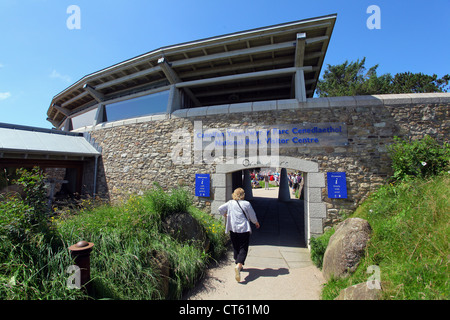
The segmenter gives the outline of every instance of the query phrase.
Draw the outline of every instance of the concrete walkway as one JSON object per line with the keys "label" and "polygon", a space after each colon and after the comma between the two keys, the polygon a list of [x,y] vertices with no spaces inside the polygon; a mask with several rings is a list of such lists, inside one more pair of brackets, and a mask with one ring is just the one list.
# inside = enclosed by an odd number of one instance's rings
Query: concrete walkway
{"label": "concrete walkway", "polygon": [[253,194],[255,198],[252,203],[261,226],[260,230],[253,227],[253,232],[251,236],[249,252],[244,268],[241,272],[241,282],[237,282],[234,277],[234,263],[231,250],[219,264],[209,268],[203,281],[195,288],[185,295],[184,299],[195,300],[314,300],[320,299],[320,293],[324,281],[321,271],[311,263],[309,251],[306,246],[304,231],[303,202],[296,199],[285,202],[277,201],[278,188],[270,188],[270,190],[254,189]]}

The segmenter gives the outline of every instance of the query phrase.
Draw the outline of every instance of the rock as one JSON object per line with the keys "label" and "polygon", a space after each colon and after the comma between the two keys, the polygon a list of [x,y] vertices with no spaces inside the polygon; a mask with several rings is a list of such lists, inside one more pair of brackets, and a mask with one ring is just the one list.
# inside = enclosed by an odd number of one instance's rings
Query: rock
{"label": "rock", "polygon": [[338,278],[346,277],[350,273],[355,271],[365,250],[366,245],[370,237],[371,229],[370,225],[366,220],[359,218],[349,218],[338,225],[335,232],[330,238],[329,243],[325,252],[323,262],[323,267],[322,271],[325,279],[328,280],[333,277]]}
{"label": "rock", "polygon": [[203,228],[198,221],[194,218],[188,213],[177,213],[169,215],[164,221],[163,226],[164,231],[176,239],[181,242],[185,242],[192,243],[198,242],[202,243],[204,249],[208,252],[210,243],[208,238]]}
{"label": "rock", "polygon": [[334,299],[337,300],[380,300],[382,297],[382,289],[378,289],[374,288],[372,289],[364,282],[351,286],[340,291],[339,296]]}

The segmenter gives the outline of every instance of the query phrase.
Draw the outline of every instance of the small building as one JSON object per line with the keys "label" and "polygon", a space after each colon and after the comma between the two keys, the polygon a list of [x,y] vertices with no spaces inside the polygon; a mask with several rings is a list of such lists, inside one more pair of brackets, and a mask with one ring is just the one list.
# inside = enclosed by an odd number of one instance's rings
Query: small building
{"label": "small building", "polygon": [[0,123],[0,168],[2,176],[2,183],[0,187],[0,193],[8,191],[8,175],[13,175],[16,168],[30,168],[38,166],[46,173],[50,185],[49,192],[53,190],[52,195],[57,191],[62,191],[67,195],[88,193],[95,196],[95,180],[87,181],[88,177],[93,175],[90,170],[95,171],[95,164],[101,154],[101,148],[90,140],[88,134],[69,132],[32,127]]}

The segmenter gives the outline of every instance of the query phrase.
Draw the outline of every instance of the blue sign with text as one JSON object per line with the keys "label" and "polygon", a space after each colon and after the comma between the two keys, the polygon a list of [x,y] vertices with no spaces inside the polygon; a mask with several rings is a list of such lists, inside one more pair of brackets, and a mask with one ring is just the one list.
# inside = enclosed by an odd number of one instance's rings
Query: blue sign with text
{"label": "blue sign with text", "polygon": [[328,190],[328,198],[340,198],[345,199],[347,198],[347,194],[346,173],[344,172],[328,172],[327,174]]}
{"label": "blue sign with text", "polygon": [[210,175],[208,174],[196,174],[195,177],[195,196],[202,197],[210,197]]}

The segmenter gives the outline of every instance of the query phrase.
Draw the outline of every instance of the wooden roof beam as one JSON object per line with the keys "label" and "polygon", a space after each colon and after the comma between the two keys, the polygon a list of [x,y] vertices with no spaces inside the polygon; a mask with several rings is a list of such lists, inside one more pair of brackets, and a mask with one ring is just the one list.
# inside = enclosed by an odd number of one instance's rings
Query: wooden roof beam
{"label": "wooden roof beam", "polygon": [[78,95],[77,95],[61,104],[61,107],[65,107],[87,95],[89,95],[89,92],[85,91],[83,92]]}
{"label": "wooden roof beam", "polygon": [[58,128],[59,124],[59,122],[53,119],[49,118],[45,119],[50,122],[55,128]]}
{"label": "wooden roof beam", "polygon": [[176,85],[177,88],[192,87],[204,86],[236,81],[243,80],[248,80],[275,76],[292,74],[296,73],[298,69],[309,71],[314,68],[310,66],[304,66],[306,67],[298,68],[292,67],[272,70],[268,70],[241,74],[210,78],[190,81],[178,83]]}
{"label": "wooden roof beam", "polygon": [[173,70],[168,62],[165,57],[161,57],[163,58],[158,59],[158,63],[161,69],[170,83],[170,84],[174,84],[180,82],[181,82],[181,80],[174,70]]}
{"label": "wooden roof beam", "polygon": [[303,67],[305,55],[306,39],[306,33],[298,33],[297,36],[296,46],[295,59],[295,67]]}
{"label": "wooden roof beam", "polygon": [[105,100],[105,96],[101,93],[96,90],[88,84],[85,84],[83,87],[83,89],[87,90],[92,97],[99,103],[104,101]]}
{"label": "wooden roof beam", "polygon": [[[163,72],[170,83],[171,84],[175,84],[183,82],[172,68],[169,63],[165,58],[166,57],[161,57],[163,58],[158,59],[158,64]],[[183,88],[183,90],[189,97],[194,103],[195,107],[200,107],[201,105],[200,101],[197,98],[189,88]]]}
{"label": "wooden roof beam", "polygon": [[57,105],[58,104],[53,104],[52,107],[56,109],[56,110],[60,112],[66,116],[68,116],[70,113],[71,112],[67,109]]}

